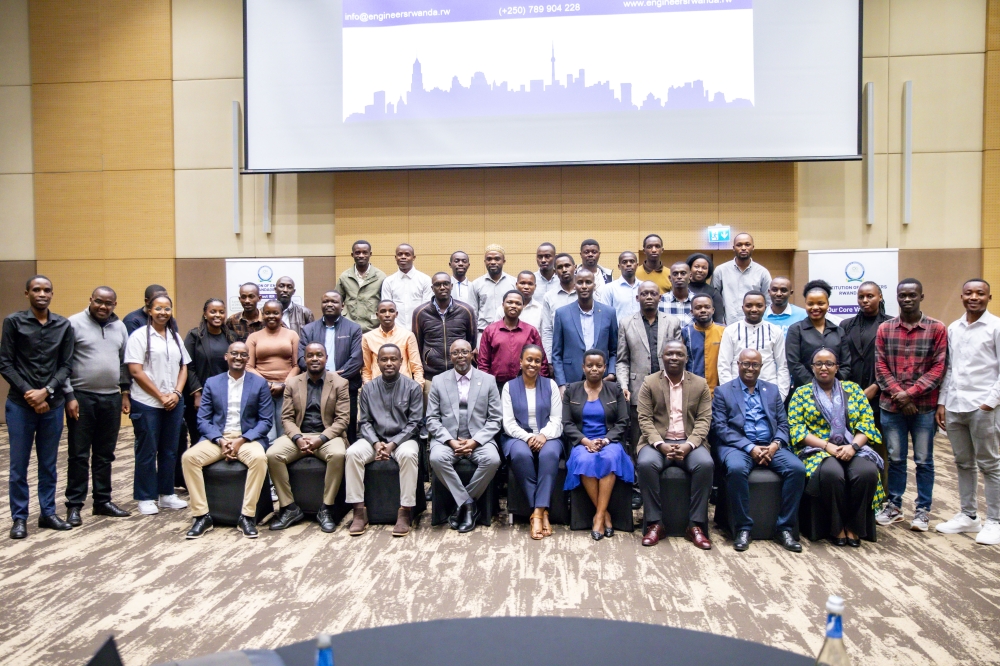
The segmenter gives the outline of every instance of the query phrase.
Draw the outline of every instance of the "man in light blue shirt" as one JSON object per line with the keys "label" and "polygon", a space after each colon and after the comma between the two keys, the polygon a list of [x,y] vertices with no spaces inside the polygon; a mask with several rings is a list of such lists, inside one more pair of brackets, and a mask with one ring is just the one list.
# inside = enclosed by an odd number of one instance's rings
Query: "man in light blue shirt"
{"label": "man in light blue shirt", "polygon": [[586,311],[580,306],[580,320],[585,349],[589,349],[593,348],[595,338],[594,331],[594,309]]}
{"label": "man in light blue shirt", "polygon": [[[325,335],[325,342],[324,347],[329,350],[336,350],[336,341],[337,323],[339,323],[339,319],[332,324],[326,324],[326,318],[320,321],[324,321]],[[330,372],[336,372],[336,361],[335,354],[327,354],[326,370]]]}
{"label": "man in light blue shirt", "polygon": [[637,297],[640,283],[635,277],[638,264],[638,259],[636,254],[630,251],[620,253],[618,265],[621,274],[620,278],[600,287],[595,295],[597,301],[610,306],[616,310],[617,320],[622,323],[640,310]]}
{"label": "man in light blue shirt", "polygon": [[791,282],[787,277],[774,277],[768,289],[771,305],[765,311],[764,320],[781,328],[783,334],[787,334],[788,328],[793,324],[806,318],[807,314],[804,309],[788,302],[793,292]]}

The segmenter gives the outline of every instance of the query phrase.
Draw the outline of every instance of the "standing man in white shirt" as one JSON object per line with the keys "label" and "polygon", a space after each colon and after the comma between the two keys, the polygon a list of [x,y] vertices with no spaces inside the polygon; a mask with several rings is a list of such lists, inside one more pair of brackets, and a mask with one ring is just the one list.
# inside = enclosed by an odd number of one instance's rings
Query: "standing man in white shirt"
{"label": "standing man in white shirt", "polygon": [[513,276],[504,272],[503,268],[506,260],[504,250],[500,245],[490,244],[485,248],[484,261],[488,273],[473,281],[472,285],[473,301],[473,307],[477,315],[477,327],[480,334],[488,326],[502,316],[497,314],[505,293],[516,288],[516,281]]}
{"label": "standing man in white shirt", "polygon": [[540,334],[543,342],[543,346],[547,359],[551,359],[553,331],[555,311],[566,305],[577,302],[576,285],[575,281],[576,265],[572,255],[565,253],[559,253],[555,259],[555,271],[560,283],[558,288],[550,291],[546,294],[543,303],[542,316]]}
{"label": "standing man in white shirt", "polygon": [[546,242],[538,246],[536,253],[536,263],[539,270],[534,273],[536,280],[536,290],[535,297],[538,299],[539,303],[543,302],[545,295],[551,290],[557,289],[559,285],[559,279],[555,272],[554,262],[557,251],[555,246],[552,243]]}
{"label": "standing man in white shirt", "polygon": [[[942,384],[936,415],[937,424],[946,432],[952,445],[957,468],[960,502],[960,511],[948,521],[937,525],[935,530],[942,533],[977,533],[976,543],[987,545],[1000,545],[1000,434],[996,408],[1000,403],[1000,319],[986,310],[991,299],[990,284],[979,278],[965,282],[960,298],[967,313],[948,327],[948,350],[949,366]],[[978,514],[977,467],[984,480],[987,514],[985,524],[981,524]]]}
{"label": "standing man in white shirt", "polygon": [[742,309],[744,317],[738,321],[727,326],[722,335],[718,359],[718,374],[720,386],[738,377],[737,363],[740,352],[746,349],[753,349],[761,354],[762,364],[759,379],[777,385],[783,401],[788,394],[790,387],[790,377],[787,365],[785,350],[785,337],[780,327],[763,320],[763,315],[767,306],[764,294],[758,290],[751,290],[744,296]]}
{"label": "standing man in white shirt", "polygon": [[634,252],[624,251],[619,255],[618,266],[621,276],[596,292],[595,299],[599,302],[611,306],[616,310],[617,319],[619,323],[623,322],[639,311],[639,304],[637,298],[641,282],[635,278],[638,265],[638,257]]}
{"label": "standing man in white shirt", "polygon": [[469,256],[466,252],[460,250],[452,253],[449,260],[449,267],[452,272],[452,297],[471,306],[473,301],[472,286],[471,281],[466,277],[471,264]]}
{"label": "standing man in white shirt", "polygon": [[747,233],[739,233],[734,239],[734,259],[715,268],[711,283],[721,294],[725,303],[726,323],[732,324],[743,319],[743,298],[746,293],[753,290],[759,291],[765,295],[765,300],[769,303],[768,293],[771,279],[768,269],[752,261],[754,246],[753,238]]}
{"label": "standing man in white shirt", "polygon": [[413,312],[417,307],[430,300],[433,295],[430,277],[413,267],[416,256],[414,248],[408,244],[400,244],[395,250],[395,259],[398,268],[397,272],[385,278],[382,284],[381,296],[383,300],[390,300],[395,303],[397,312],[397,325],[410,331]]}

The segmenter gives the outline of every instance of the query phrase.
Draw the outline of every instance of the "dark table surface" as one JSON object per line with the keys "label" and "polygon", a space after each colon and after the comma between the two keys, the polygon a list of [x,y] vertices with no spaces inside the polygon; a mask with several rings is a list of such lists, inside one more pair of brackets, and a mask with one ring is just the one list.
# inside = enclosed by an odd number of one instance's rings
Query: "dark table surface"
{"label": "dark table surface", "polygon": [[[508,666],[524,666],[566,664],[613,666],[665,664],[708,666],[746,666],[757,664],[772,666],[811,666],[815,659],[751,642],[694,631],[649,624],[578,618],[542,617],[500,617],[433,621],[361,630],[331,636],[335,666],[455,666],[464,664]],[[277,649],[287,666],[315,666],[315,641],[307,641]]]}

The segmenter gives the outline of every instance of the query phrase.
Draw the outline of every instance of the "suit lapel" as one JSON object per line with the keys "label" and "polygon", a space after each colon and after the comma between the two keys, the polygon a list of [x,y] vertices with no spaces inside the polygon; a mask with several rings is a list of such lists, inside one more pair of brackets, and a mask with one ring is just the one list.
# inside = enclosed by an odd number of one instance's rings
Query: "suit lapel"
{"label": "suit lapel", "polygon": [[321,418],[327,413],[326,407],[333,391],[334,381],[334,374],[330,372],[326,372],[324,379],[321,396]]}
{"label": "suit lapel", "polygon": [[657,350],[654,351],[658,356],[661,349],[662,350],[668,326],[666,313],[660,312],[658,310],[657,315],[658,324],[657,333]]}
{"label": "suit lapel", "polygon": [[632,328],[635,334],[639,339],[641,344],[648,354],[652,354],[649,348],[648,337],[646,334],[642,313],[640,312],[633,316],[632,321]]}
{"label": "suit lapel", "polygon": [[457,416],[460,406],[460,401],[457,386],[457,379],[458,375],[453,369],[448,371],[447,380],[444,384],[448,393],[448,398],[453,408],[453,412]]}
{"label": "suit lapel", "polygon": [[570,310],[570,317],[573,322],[574,328],[578,336],[581,346],[586,347],[582,328],[581,317],[578,303],[576,311]]}
{"label": "suit lapel", "polygon": [[468,398],[468,415],[470,420],[480,392],[482,384],[482,378],[475,368],[469,370],[469,374],[470,384]]}

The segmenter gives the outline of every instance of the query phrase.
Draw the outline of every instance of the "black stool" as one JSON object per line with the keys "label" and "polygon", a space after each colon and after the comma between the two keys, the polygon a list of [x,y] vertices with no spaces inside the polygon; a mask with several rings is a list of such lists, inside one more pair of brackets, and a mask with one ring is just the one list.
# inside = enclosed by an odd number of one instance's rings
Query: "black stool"
{"label": "black stool", "polygon": [[[808,492],[803,494],[800,505],[799,516],[799,527],[802,534],[809,540],[814,542],[827,538],[830,532],[830,520],[829,511],[818,496],[812,496]],[[870,507],[866,512],[866,528],[867,536],[863,539],[874,543],[877,542],[875,512],[874,508]]]}
{"label": "black stool", "polygon": [[[242,510],[244,492],[248,468],[237,460],[230,461],[224,459],[203,468],[206,498],[209,506],[209,514],[216,525],[236,525]],[[255,517],[258,523],[274,511],[271,497],[271,484],[269,476],[265,476],[257,504]]]}
{"label": "black stool", "polygon": [[[632,483],[627,483],[616,477],[608,507],[614,530],[632,533],[635,529],[631,505]],[[582,484],[570,491],[570,530],[591,530],[596,509]]]}
{"label": "black stool", "polygon": [[[435,526],[446,523],[451,514],[455,511],[457,505],[451,493],[435,474],[433,482],[431,525]],[[486,490],[477,501],[479,513],[477,525],[490,526],[494,515],[495,477],[489,484]],[[466,458],[457,458],[454,465],[455,470],[463,484],[468,484],[477,469],[476,465]]]}
{"label": "black stool", "polygon": [[[661,523],[665,530],[668,537],[684,536],[689,525],[691,485],[690,477],[687,472],[678,466],[673,465],[664,468],[660,475]],[[644,534],[647,526],[644,510],[643,527]]]}
{"label": "black stool", "polygon": [[[549,519],[551,524],[565,525],[570,523],[569,498],[564,489],[566,474],[565,461],[560,460],[559,468],[553,484],[549,510]],[[507,506],[508,524],[513,525],[515,518],[529,519],[533,509],[529,504],[525,492],[513,471],[511,469],[508,478],[508,489]]]}
{"label": "black stool", "polygon": [[[756,467],[748,475],[750,516],[753,521],[751,536],[754,540],[768,540],[775,536],[775,527],[780,512],[782,479],[770,469]],[[718,492],[715,514],[714,518],[717,525],[732,538],[735,536],[735,527],[732,522],[732,516],[730,511],[727,487],[723,476]],[[799,530],[797,526],[793,531],[793,536],[798,540]]]}
{"label": "black stool", "polygon": [[[309,454],[287,465],[290,485],[295,502],[305,514],[315,514],[322,508],[325,483],[326,463]],[[342,479],[335,502],[332,516],[335,523],[339,523],[348,512],[349,508],[346,503],[346,485]]]}
{"label": "black stool", "polygon": [[[391,458],[387,460],[374,461],[365,466],[365,493],[364,498],[369,524],[395,524],[400,506],[399,467],[396,461]],[[416,488],[416,504],[412,511],[412,522],[416,526],[418,517],[426,508],[426,499],[422,476],[419,472]]]}

